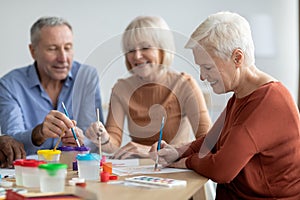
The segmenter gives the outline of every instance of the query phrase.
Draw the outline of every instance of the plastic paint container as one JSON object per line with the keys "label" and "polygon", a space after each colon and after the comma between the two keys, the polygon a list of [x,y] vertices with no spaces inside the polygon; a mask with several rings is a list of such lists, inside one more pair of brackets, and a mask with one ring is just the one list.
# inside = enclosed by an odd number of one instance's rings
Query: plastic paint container
{"label": "plastic paint container", "polygon": [[108,172],[101,172],[100,177],[101,180],[99,181],[104,182],[108,182],[109,180],[110,173]]}
{"label": "plastic paint container", "polygon": [[76,156],[78,167],[78,172],[79,178],[83,178],[86,180],[99,180],[100,165],[100,161],[96,157],[89,153],[90,154],[79,154]]}
{"label": "plastic paint container", "polygon": [[23,186],[22,173],[22,167],[24,159],[17,159],[19,160],[15,160],[13,163],[15,169],[15,173],[16,185],[19,186]]}
{"label": "plastic paint container", "polygon": [[61,152],[60,159],[60,163],[63,163],[68,165],[68,169],[72,169],[73,167],[73,163],[76,162],[76,156],[79,154],[84,154],[89,153],[90,149],[91,148],[83,146],[81,147],[75,147],[67,146],[63,146],[58,148]]}
{"label": "plastic paint container", "polygon": [[26,187],[40,187],[39,172],[38,166],[47,162],[43,161],[39,161],[31,159],[27,160],[23,160],[22,167],[22,176],[23,186]]}
{"label": "plastic paint container", "polygon": [[72,170],[72,164],[76,159],[76,152],[74,147],[68,146],[63,146],[58,148],[61,152],[60,159],[60,163],[68,164],[67,165],[70,170],[71,168]]}
{"label": "plastic paint container", "polygon": [[80,146],[82,147],[75,147],[75,149],[77,152],[77,154],[86,154],[90,152],[90,148],[85,146]]}
{"label": "plastic paint container", "polygon": [[65,180],[67,173],[67,164],[57,163],[47,163],[49,164],[45,164],[39,165],[40,185],[40,191],[43,192],[63,192],[65,187]]}
{"label": "plastic paint container", "polygon": [[103,164],[102,162],[103,172],[109,172],[107,173],[112,174],[112,162],[104,162]]}
{"label": "plastic paint container", "polygon": [[38,150],[37,152],[39,161],[40,160],[42,160],[47,162],[48,163],[58,163],[60,158],[61,151],[59,150],[49,150],[43,149],[45,150]]}

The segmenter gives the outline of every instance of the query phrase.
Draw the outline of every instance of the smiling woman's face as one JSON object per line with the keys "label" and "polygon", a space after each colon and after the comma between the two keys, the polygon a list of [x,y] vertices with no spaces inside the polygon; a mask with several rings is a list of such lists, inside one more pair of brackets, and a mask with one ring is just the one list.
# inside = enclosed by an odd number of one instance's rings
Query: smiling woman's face
{"label": "smiling woman's face", "polygon": [[208,81],[216,94],[220,94],[228,92],[233,91],[236,85],[235,77],[236,75],[236,69],[231,61],[227,61],[222,59],[221,58],[216,56],[215,57],[213,53],[207,51],[200,47],[197,47],[193,48],[193,53],[195,62],[200,68],[200,78],[203,82],[204,80]]}
{"label": "smiling woman's face", "polygon": [[132,68],[132,73],[137,75],[141,77],[141,78],[145,78],[153,76],[160,71],[162,60],[162,51],[155,47],[149,43],[145,42],[140,42],[133,47],[126,53],[126,57]]}

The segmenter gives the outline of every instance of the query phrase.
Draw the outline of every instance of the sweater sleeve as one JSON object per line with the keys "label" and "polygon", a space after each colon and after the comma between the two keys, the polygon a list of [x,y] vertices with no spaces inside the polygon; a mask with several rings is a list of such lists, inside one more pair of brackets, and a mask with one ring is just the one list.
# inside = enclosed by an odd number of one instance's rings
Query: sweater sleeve
{"label": "sweater sleeve", "polygon": [[124,126],[125,112],[118,96],[114,91],[114,88],[113,90],[110,101],[108,114],[105,126],[111,138],[111,142],[120,147],[122,142],[123,126]]}
{"label": "sweater sleeve", "polygon": [[218,183],[227,183],[234,179],[234,178],[248,162],[253,156],[257,151],[257,149],[248,131],[245,127],[241,126],[237,126],[231,130],[231,133],[216,153],[209,153],[203,157],[198,155],[200,154],[196,152],[194,154],[190,155],[186,161],[187,168],[192,169],[198,173],[213,180]]}
{"label": "sweater sleeve", "polygon": [[186,151],[182,154],[181,158],[187,157],[196,153],[200,151],[200,148],[204,140],[204,136],[202,137],[197,139],[193,142],[191,144]]}

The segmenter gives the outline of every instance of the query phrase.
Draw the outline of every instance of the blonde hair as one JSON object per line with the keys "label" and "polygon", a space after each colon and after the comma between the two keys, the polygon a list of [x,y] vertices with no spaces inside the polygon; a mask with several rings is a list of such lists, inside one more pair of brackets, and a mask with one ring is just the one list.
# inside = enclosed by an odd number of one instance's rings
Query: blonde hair
{"label": "blonde hair", "polygon": [[[161,17],[157,16],[138,16],[130,22],[130,23],[126,28],[122,38],[122,47],[125,54],[134,49],[136,44],[143,41],[148,42],[155,47],[162,51],[162,61],[161,65],[167,67],[168,67],[172,64],[174,57],[175,46],[172,32],[170,31],[169,27],[165,21]],[[132,68],[126,57],[125,57],[125,62],[128,70],[130,71]]]}

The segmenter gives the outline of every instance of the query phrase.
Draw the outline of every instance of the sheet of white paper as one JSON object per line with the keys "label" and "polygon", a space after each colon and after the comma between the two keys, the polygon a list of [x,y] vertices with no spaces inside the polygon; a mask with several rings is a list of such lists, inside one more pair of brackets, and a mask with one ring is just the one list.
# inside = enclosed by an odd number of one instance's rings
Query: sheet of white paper
{"label": "sheet of white paper", "polygon": [[119,176],[124,176],[142,174],[152,174],[171,173],[176,173],[178,172],[191,171],[188,169],[168,168],[160,168],[160,166],[159,165],[160,171],[154,171],[154,165],[142,165],[140,166],[136,166],[118,167],[114,167],[113,169],[113,173]]}
{"label": "sheet of white paper", "polygon": [[139,159],[125,159],[121,160],[117,159],[106,159],[106,162],[111,162],[114,168],[115,167],[122,167],[137,166],[139,165]]}
{"label": "sheet of white paper", "polygon": [[2,178],[8,177],[11,178],[15,177],[15,169],[11,169],[2,168],[1,167],[0,172]]}
{"label": "sheet of white paper", "polygon": [[26,156],[26,159],[33,159],[38,160],[38,155],[37,154],[34,154]]}

